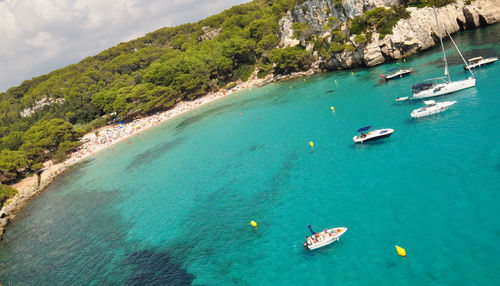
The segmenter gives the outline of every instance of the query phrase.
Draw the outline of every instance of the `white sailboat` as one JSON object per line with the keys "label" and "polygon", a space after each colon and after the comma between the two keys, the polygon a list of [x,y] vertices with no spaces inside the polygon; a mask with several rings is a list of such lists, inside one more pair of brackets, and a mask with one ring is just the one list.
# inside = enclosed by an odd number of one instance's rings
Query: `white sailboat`
{"label": "white sailboat", "polygon": [[[413,99],[419,99],[432,97],[446,94],[454,92],[475,86],[475,80],[474,75],[470,69],[467,69],[471,72],[472,76],[465,80],[455,81],[451,81],[451,79],[448,70],[448,66],[445,52],[442,40],[441,31],[436,12],[435,7],[433,7],[440,40],[441,45],[443,54],[443,59],[445,63],[445,77],[441,77],[427,80],[423,83],[413,85]],[[451,36],[445,29],[452,42],[465,63],[467,64],[460,51],[453,40]]]}

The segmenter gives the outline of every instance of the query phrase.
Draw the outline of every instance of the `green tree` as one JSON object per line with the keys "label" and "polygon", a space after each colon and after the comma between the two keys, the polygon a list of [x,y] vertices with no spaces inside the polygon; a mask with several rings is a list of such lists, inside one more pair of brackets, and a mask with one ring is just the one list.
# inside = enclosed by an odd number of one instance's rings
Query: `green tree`
{"label": "green tree", "polygon": [[314,31],[310,25],[306,23],[299,22],[295,22],[292,27],[294,31],[293,37],[302,41],[305,40],[310,40],[312,35],[313,35]]}
{"label": "green tree", "polygon": [[278,37],[274,34],[268,34],[263,37],[261,41],[257,44],[257,48],[256,52],[260,54],[266,54],[266,52],[271,50],[275,48],[279,43]]}
{"label": "green tree", "polygon": [[77,141],[77,133],[73,130],[73,126],[69,123],[59,118],[55,118],[49,121],[43,120],[39,121],[32,126],[29,130],[24,133],[24,142],[30,143],[34,145],[50,152],[57,150],[60,143],[67,141]]}
{"label": "green tree", "polygon": [[6,136],[0,139],[0,150],[6,148],[12,150],[18,150],[19,148],[23,143],[23,136],[24,132],[20,131],[14,131],[12,132],[11,132]]}
{"label": "green tree", "polygon": [[275,71],[278,73],[283,74],[291,72],[296,71],[304,70],[310,67],[313,59],[309,52],[299,47],[289,47],[281,49],[276,49],[272,50],[270,58],[271,62],[275,64]]}
{"label": "green tree", "polygon": [[28,166],[29,162],[28,158],[21,152],[5,149],[0,152],[0,182],[6,182],[10,181],[14,179],[18,176],[20,170],[24,169]]}
{"label": "green tree", "polygon": [[4,203],[9,199],[13,197],[17,194],[17,190],[11,187],[6,185],[0,184],[0,208],[2,208]]}

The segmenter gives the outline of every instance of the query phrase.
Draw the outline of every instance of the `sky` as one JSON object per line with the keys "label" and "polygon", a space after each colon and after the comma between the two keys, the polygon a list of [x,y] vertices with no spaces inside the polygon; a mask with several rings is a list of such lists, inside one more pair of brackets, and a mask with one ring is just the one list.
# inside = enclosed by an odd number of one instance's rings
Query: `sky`
{"label": "sky", "polygon": [[132,40],[163,27],[170,27],[189,22],[194,22],[218,13],[232,6],[251,1],[249,0],[0,0],[0,92],[5,91],[10,87],[19,85],[23,81],[38,76],[80,61],[86,57],[94,55],[121,42]]}

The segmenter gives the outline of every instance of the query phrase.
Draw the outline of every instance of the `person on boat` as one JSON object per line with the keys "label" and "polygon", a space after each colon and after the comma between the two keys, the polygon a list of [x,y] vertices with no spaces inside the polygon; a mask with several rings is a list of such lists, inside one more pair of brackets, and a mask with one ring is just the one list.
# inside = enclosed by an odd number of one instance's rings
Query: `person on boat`
{"label": "person on boat", "polygon": [[313,244],[312,243],[312,239],[311,239],[308,237],[306,237],[306,243],[309,245]]}

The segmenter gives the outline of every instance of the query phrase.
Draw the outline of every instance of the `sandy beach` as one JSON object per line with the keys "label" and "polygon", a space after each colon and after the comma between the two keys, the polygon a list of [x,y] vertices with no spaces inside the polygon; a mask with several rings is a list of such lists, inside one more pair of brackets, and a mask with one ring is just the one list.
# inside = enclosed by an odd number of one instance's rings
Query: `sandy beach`
{"label": "sandy beach", "polygon": [[311,70],[306,72],[299,72],[284,76],[271,77],[269,76],[263,79],[256,78],[255,74],[248,81],[229,90],[223,89],[214,93],[209,93],[192,101],[183,101],[179,102],[172,108],[168,110],[151,116],[138,118],[125,124],[118,124],[108,125],[93,131],[83,136],[81,140],[83,143],[75,152],[71,153],[68,159],[61,163],[56,164],[51,161],[44,162],[44,170],[40,177],[40,184],[38,185],[38,179],[36,175],[29,176],[10,186],[18,190],[18,194],[6,202],[6,203],[0,211],[0,241],[6,227],[15,216],[17,212],[33,198],[44,190],[61,174],[68,170],[69,167],[110,146],[140,133],[167,120],[206,104],[235,93],[244,89],[261,86],[278,81],[283,81],[311,75],[319,71],[317,70]]}

